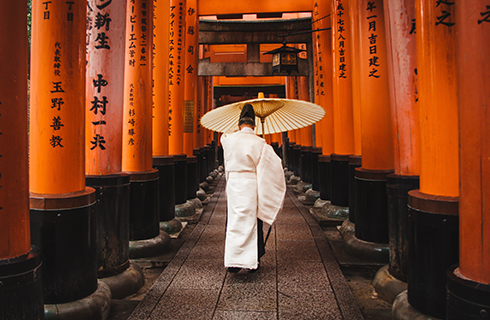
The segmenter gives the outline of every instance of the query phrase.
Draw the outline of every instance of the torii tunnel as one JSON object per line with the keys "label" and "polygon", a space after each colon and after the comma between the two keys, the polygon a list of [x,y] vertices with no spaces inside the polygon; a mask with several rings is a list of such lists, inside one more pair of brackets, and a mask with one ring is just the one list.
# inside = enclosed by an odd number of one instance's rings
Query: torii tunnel
{"label": "torii tunnel", "polygon": [[[387,265],[376,276],[374,286],[393,306],[393,319],[402,319],[407,308],[418,314],[443,319],[487,319],[490,312],[490,209],[485,205],[490,203],[490,109],[490,0],[290,0],[236,1],[222,0],[0,0],[1,93],[0,100],[0,319],[69,319],[72,311],[89,319],[107,319],[111,299],[127,297],[144,285],[144,275],[133,259],[151,256],[167,251],[171,235],[179,231],[201,203],[199,193],[212,173],[224,162],[218,134],[203,127],[199,120],[206,112],[230,103],[257,98],[260,91],[267,97],[305,100],[320,105],[327,114],[316,124],[292,131],[266,135],[290,173],[285,178],[311,184],[311,194],[336,217],[347,212],[341,230],[348,254]],[[297,70],[273,73],[273,58],[265,53],[283,45],[305,50],[297,55]]]}

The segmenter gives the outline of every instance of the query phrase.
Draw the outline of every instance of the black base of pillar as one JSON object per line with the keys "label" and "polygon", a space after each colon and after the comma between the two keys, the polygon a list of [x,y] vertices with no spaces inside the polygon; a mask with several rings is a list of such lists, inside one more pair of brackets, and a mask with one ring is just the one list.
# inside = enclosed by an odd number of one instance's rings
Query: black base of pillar
{"label": "black base of pillar", "polygon": [[301,147],[301,163],[300,176],[302,180],[302,181],[312,183],[312,151],[312,147],[308,146],[305,146]]}
{"label": "black base of pillar", "polygon": [[90,295],[78,300],[65,303],[51,304],[46,304],[44,307],[44,318],[40,319],[51,320],[85,319],[96,320],[106,320],[109,315],[111,307],[111,291],[108,285],[99,281],[96,290]]}
{"label": "black base of pillar", "polygon": [[203,155],[200,148],[197,148],[193,149],[193,157],[194,155],[197,159],[197,167],[196,171],[198,183],[199,185],[199,182],[203,181],[202,174],[201,170],[202,172]]}
{"label": "black base of pillar", "polygon": [[97,201],[95,205],[97,253],[97,274],[98,278],[112,276],[121,273],[129,266],[129,205],[130,179],[128,174],[120,174],[93,176],[86,176],[86,184],[96,190],[96,195]]}
{"label": "black base of pillar", "polygon": [[128,172],[130,176],[130,241],[134,241],[154,238],[160,233],[159,224],[160,219],[158,191],[159,175],[158,170],[153,169],[149,171],[135,172]]}
{"label": "black base of pillar", "polygon": [[[95,189],[87,188],[81,193],[56,195],[50,198],[45,195],[38,197],[31,195],[31,207],[30,211],[31,229],[31,239],[33,244],[41,249],[43,265],[42,270],[44,304],[55,304],[75,301],[87,297],[96,291],[97,287],[96,232],[95,205]],[[80,206],[74,208],[75,204]]]}
{"label": "black base of pillar", "polygon": [[175,173],[174,156],[159,156],[157,157],[153,157],[153,167],[158,170],[159,174],[159,191],[160,207],[160,222],[165,221],[172,221],[175,217]]}
{"label": "black base of pillar", "polygon": [[318,169],[320,181],[320,197],[322,200],[331,201],[331,167],[330,156],[326,155],[320,155],[318,158],[318,164],[319,168]]}
{"label": "black base of pillar", "polygon": [[224,164],[224,151],[221,145],[220,145],[216,147],[217,151],[216,150],[217,155],[216,168]]}
{"label": "black base of pillar", "polygon": [[362,168],[355,168],[356,197],[355,218],[356,230],[355,234],[357,238],[369,242],[387,244],[389,243],[387,203],[386,180],[386,175],[393,171],[369,170]]}
{"label": "black base of pillar", "polygon": [[296,176],[300,176],[301,178],[301,161],[300,163],[301,157],[301,145],[297,145],[297,144],[293,146],[292,154],[293,158],[293,171]]}
{"label": "black base of pillar", "polygon": [[362,240],[357,238],[354,233],[349,233],[344,236],[344,246],[346,253],[352,256],[366,261],[383,264],[389,262],[389,249],[387,244],[377,243]]}
{"label": "black base of pillar", "polygon": [[411,306],[408,300],[407,295],[408,295],[406,290],[398,295],[393,303],[392,310],[392,319],[395,320],[442,320],[440,319],[423,313]]}
{"label": "black base of pillar", "polygon": [[196,198],[196,193],[198,189],[197,165],[197,157],[193,156],[188,156],[187,159],[187,189],[186,187],[187,195],[187,199],[185,200],[188,200]]}
{"label": "black base of pillar", "polygon": [[178,155],[174,155],[175,167],[175,204],[181,204],[186,202],[187,198],[187,154],[180,154]]}
{"label": "black base of pillar", "polygon": [[0,315],[2,319],[44,319],[44,309],[41,268],[41,257],[39,249],[32,247],[31,251],[27,254],[16,258],[0,260]]}
{"label": "black base of pillar", "polygon": [[289,171],[290,171],[294,172],[294,168],[293,149],[296,143],[294,142],[290,142],[288,138],[288,144],[286,152],[287,153],[286,160],[287,161],[286,163]]}
{"label": "black base of pillar", "polygon": [[472,319],[490,319],[490,285],[473,281],[461,275],[457,266],[458,265],[452,265],[447,272],[447,288],[448,292],[447,299],[447,315],[446,319],[449,320]]}
{"label": "black base of pillar", "polygon": [[388,264],[378,270],[373,280],[373,285],[376,292],[380,298],[392,304],[398,295],[403,292],[407,290],[407,283],[400,280],[395,277],[390,273]]}
{"label": "black base of pillar", "polygon": [[159,233],[156,237],[149,239],[130,241],[129,248],[130,259],[146,258],[160,255],[164,253],[168,247],[170,243],[170,237],[167,233],[163,231],[159,231]]}
{"label": "black base of pillar", "polygon": [[418,190],[411,190],[409,194],[409,213],[408,262],[407,274],[408,280],[408,300],[411,306],[423,313],[438,318],[444,319],[446,311],[446,271],[452,265],[458,263],[459,255],[459,227],[458,204],[457,198],[423,194]]}
{"label": "black base of pillar", "polygon": [[321,156],[322,152],[322,148],[316,147],[315,146],[312,150],[312,189],[316,191],[320,191],[320,183],[319,170],[318,157]]}
{"label": "black base of pillar", "polygon": [[355,180],[356,182],[355,175],[355,169],[361,167],[362,163],[361,158],[362,157],[357,155],[353,155],[349,157],[349,221],[353,223],[355,223],[355,214],[356,199],[355,197],[356,189]]}
{"label": "black base of pillar", "polygon": [[200,174],[200,180],[201,182],[205,181],[210,171],[209,170],[209,164],[208,164],[210,160],[209,155],[209,146],[205,146],[201,148],[202,160]]}
{"label": "black base of pillar", "polygon": [[99,282],[102,282],[109,286],[111,293],[113,299],[122,299],[137,292],[145,283],[145,278],[143,272],[139,266],[134,262],[132,262],[127,269],[120,273],[115,275],[99,279]]}
{"label": "black base of pillar", "polygon": [[[160,224],[160,230],[164,231],[170,235],[179,233],[183,228],[182,222],[179,219],[175,218],[169,221],[161,221]],[[175,215],[175,211],[174,209],[174,213]]]}
{"label": "black base of pillar", "polygon": [[343,155],[331,154],[331,204],[342,207],[349,207],[349,155]]}
{"label": "black base of pillar", "polygon": [[407,282],[408,246],[408,191],[419,188],[419,176],[398,175],[392,174],[387,176],[387,186],[388,208],[390,255],[389,273],[393,276],[402,281]]}

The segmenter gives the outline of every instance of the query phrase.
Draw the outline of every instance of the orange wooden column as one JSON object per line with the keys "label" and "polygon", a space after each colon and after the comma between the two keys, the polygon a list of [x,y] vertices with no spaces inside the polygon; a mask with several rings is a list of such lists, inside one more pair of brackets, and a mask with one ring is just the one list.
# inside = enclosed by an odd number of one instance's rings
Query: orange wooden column
{"label": "orange wooden column", "polygon": [[349,159],[350,155],[354,154],[354,130],[353,115],[352,92],[352,70],[353,66],[351,58],[352,42],[350,30],[351,28],[351,22],[348,16],[349,7],[353,3],[345,0],[336,0],[331,3],[332,13],[331,17],[332,25],[332,63],[333,67],[332,78],[333,108],[333,127],[334,151],[331,155],[331,204],[343,207],[349,207]]}
{"label": "orange wooden column", "polygon": [[[298,77],[298,92],[299,90],[298,99],[310,102],[309,95],[308,77]],[[301,128],[300,131],[302,143],[305,146],[311,146],[313,145],[312,136],[312,126],[307,126],[309,127]]]}
{"label": "orange wooden column", "polygon": [[[0,211],[0,260],[17,257],[27,254],[31,249],[29,214],[28,146],[27,111],[27,53],[28,45],[25,27],[27,20],[27,1],[17,1],[0,4],[0,23],[2,35],[0,42],[1,48],[9,48],[13,50],[1,50],[2,61],[9,62],[3,64],[0,73],[4,83],[1,87],[0,114],[0,145],[2,164],[0,175],[0,197],[2,205]],[[15,42],[16,46],[10,46]]]}
{"label": "orange wooden column", "polygon": [[468,6],[460,5],[456,6],[458,18],[457,22],[458,60],[459,108],[460,140],[460,176],[461,180],[460,197],[460,270],[462,275],[481,283],[490,284],[490,232],[488,223],[489,209],[483,204],[489,200],[489,194],[485,186],[490,177],[488,169],[489,161],[489,142],[486,128],[490,127],[490,116],[485,112],[489,107],[489,87],[490,79],[489,66],[484,62],[490,53],[490,47],[485,39],[489,33],[489,10],[480,2]]}
{"label": "orange wooden column", "polygon": [[[3,63],[0,72],[2,83],[0,90],[0,156],[2,164],[0,170],[0,200],[2,204],[0,210],[0,283],[2,283],[2,301],[1,314],[7,319],[19,319],[24,318],[39,319],[44,317],[44,305],[42,297],[42,289],[40,280],[36,272],[41,263],[39,250],[31,247],[29,211],[28,143],[28,127],[27,102],[28,82],[27,78],[28,70],[28,40],[26,27],[27,23],[27,1],[10,1],[0,3],[0,46],[5,49],[0,52]],[[23,295],[17,293],[22,289]]]}
{"label": "orange wooden column", "polygon": [[355,175],[356,179],[356,237],[362,240],[375,243],[387,244],[389,240],[388,229],[388,221],[386,199],[386,175],[393,172],[393,141],[391,135],[391,122],[389,92],[388,63],[386,53],[385,26],[382,0],[370,1],[362,0],[360,4],[360,82],[361,93],[362,159],[362,167],[356,169]]}
{"label": "orange wooden column", "polygon": [[[332,86],[332,38],[332,32],[329,30],[315,32],[312,34],[313,46],[315,81],[315,103],[323,107],[326,112],[325,116],[319,122],[315,124],[318,140],[321,144],[316,145],[322,148],[322,155],[329,155],[334,152],[333,123],[333,109]],[[330,3],[326,1],[313,0],[312,4],[313,8],[312,15],[313,13],[312,21],[314,22],[312,26],[315,29],[323,29],[331,27],[331,16],[330,18],[331,8]]]}
{"label": "orange wooden column", "polygon": [[[30,120],[29,136],[30,150],[30,186],[31,230],[32,242],[43,250],[43,269],[44,303],[51,304],[79,300],[93,293],[97,288],[95,244],[95,225],[90,222],[95,218],[92,207],[95,201],[94,189],[85,187],[85,102],[86,20],[87,2],[82,0],[68,2],[59,0],[47,2],[39,1],[32,2],[32,32]],[[72,279],[77,279],[75,290]],[[102,41],[102,46],[109,45],[106,41]]]}
{"label": "orange wooden column", "polygon": [[350,53],[351,64],[352,95],[354,147],[354,154],[349,157],[349,221],[355,223],[356,208],[355,207],[356,202],[355,193],[355,168],[361,167],[361,154],[362,150],[361,145],[361,108],[360,85],[360,43],[359,26],[360,16],[359,12],[360,6],[360,0],[350,0],[347,9],[348,17],[351,26],[349,35],[351,39],[351,45],[352,49]]}
{"label": "orange wooden column", "polygon": [[170,22],[169,53],[169,143],[169,154],[182,154],[184,150],[184,138],[183,134],[184,128],[184,79],[186,70],[185,63],[185,24],[186,0],[170,0]]}
{"label": "orange wooden column", "polygon": [[391,134],[391,127],[388,64],[386,53],[385,28],[383,8],[383,1],[361,1],[360,22],[360,51],[361,55],[360,64],[361,96],[361,114],[362,140],[363,170],[392,171],[394,166],[393,145]]}
{"label": "orange wooden column", "polygon": [[[409,245],[408,292],[408,301],[411,306],[423,313],[439,318],[444,318],[446,311],[446,269],[458,261],[458,206],[459,184],[459,155],[457,83],[455,48],[455,11],[453,3],[416,0],[416,22],[417,67],[419,100],[420,150],[420,189],[409,191],[409,212],[411,216],[411,229]],[[425,223],[426,219],[432,219],[429,226]],[[424,271],[420,269],[423,265]]]}
{"label": "orange wooden column", "polygon": [[126,38],[124,90],[123,145],[122,170],[130,175],[130,242],[130,258],[140,257],[138,250],[139,246],[132,246],[135,241],[150,239],[159,236],[158,170],[153,169],[152,142],[152,81],[153,15],[153,0],[136,0],[127,2]]}
{"label": "orange wooden column", "polygon": [[[122,171],[123,102],[125,60],[126,1],[118,0],[102,5],[99,1],[89,0],[87,4],[87,62],[85,96],[85,142],[86,184],[96,190],[97,201],[95,207],[97,219],[96,231],[97,247],[97,274],[99,278],[106,278],[118,275],[123,277],[119,283],[122,288],[129,287],[128,282],[124,280],[125,271],[131,268],[128,249],[129,245],[129,210],[130,176]],[[143,276],[138,274],[140,283],[143,283]],[[135,292],[139,287],[133,287],[130,291]],[[102,280],[112,286],[111,281]]]}
{"label": "orange wooden column", "polygon": [[197,0],[186,0],[185,23],[185,42],[184,53],[185,59],[184,95],[183,124],[184,152],[189,156],[193,156],[193,150],[196,144],[195,138],[197,107],[197,90],[198,68],[199,53],[198,32],[199,27],[198,23]]}
{"label": "orange wooden column", "polygon": [[86,166],[85,170],[87,175],[108,175],[121,172],[122,160],[122,139],[123,105],[124,71],[125,62],[124,53],[126,5],[120,1],[108,5],[100,9],[95,1],[88,1],[87,50],[86,88],[85,159]]}
{"label": "orange wooden column", "polygon": [[[479,1],[468,3],[456,3],[456,21],[458,86],[459,90],[460,161],[460,185],[459,222],[460,251],[459,268],[451,268],[448,272],[448,286],[447,319],[462,319],[477,318],[482,316],[482,310],[488,311],[490,303],[489,291],[490,281],[490,230],[488,221],[490,212],[486,204],[490,199],[487,185],[490,180],[488,128],[490,128],[490,118],[488,113],[490,94],[490,68],[486,62],[490,54],[490,47],[487,40],[489,36],[490,26],[490,10],[488,2]],[[472,292],[471,296],[466,292]]]}
{"label": "orange wooden column", "polygon": [[[126,172],[136,172],[152,170],[152,49],[152,4],[150,0],[141,0],[128,3],[126,35],[126,60],[124,86],[123,150],[122,169]],[[140,13],[135,20],[135,12]]]}
{"label": "orange wooden column", "polygon": [[281,133],[274,133],[276,134],[272,134],[272,142],[277,142],[281,144],[282,144],[282,137]]}
{"label": "orange wooden column", "polygon": [[27,23],[27,0],[2,2],[0,6],[0,46],[5,49],[0,52],[3,63],[0,72],[2,83],[0,90],[0,156],[1,160],[0,177],[0,200],[1,204],[0,213],[0,279],[2,296],[1,309],[2,319],[44,319],[44,308],[41,279],[38,272],[41,265],[41,256],[38,248],[31,248],[29,210],[28,147],[28,130],[27,101],[28,83],[27,79],[28,69],[28,40],[26,27]]}
{"label": "orange wooden column", "polygon": [[352,48],[351,52],[352,72],[352,92],[353,112],[354,134],[354,155],[360,157],[362,152],[361,143],[362,139],[361,130],[361,101],[360,76],[361,78],[360,69],[360,31],[359,33],[360,16],[359,12],[361,0],[350,0],[351,3],[348,7],[349,18],[352,26],[350,30],[351,42]]}
{"label": "orange wooden column", "polygon": [[[287,76],[285,79],[286,99],[295,99],[293,81],[294,81],[294,77],[290,76]],[[288,135],[290,143],[291,142],[295,142],[296,140],[295,134],[295,130],[290,130],[292,131],[288,131]]]}
{"label": "orange wooden column", "polygon": [[[318,156],[319,170],[319,184],[320,198],[324,200],[331,200],[331,166],[330,156],[334,151],[333,105],[332,78],[333,69],[332,58],[332,34],[331,30],[325,30],[312,33],[314,64],[314,81],[315,103],[321,106],[325,109],[326,114],[320,121],[315,124],[317,142],[316,146],[321,147],[323,153]],[[313,0],[312,3],[312,29],[324,29],[332,27],[331,10],[331,4],[327,1]]]}
{"label": "orange wooden column", "polygon": [[196,123],[195,134],[196,148],[200,148],[204,146],[204,134],[205,128],[201,125],[200,121],[205,112],[206,97],[205,78],[204,76],[199,76],[197,84],[197,110]]}
{"label": "orange wooden column", "polygon": [[[213,110],[215,106],[214,91],[214,77],[208,77],[207,92],[207,111]],[[206,144],[208,144],[212,142],[214,133],[210,130],[207,130],[206,140]]]}
{"label": "orange wooden column", "polygon": [[402,281],[407,282],[408,253],[406,249],[408,242],[408,191],[419,188],[419,120],[416,83],[417,77],[415,34],[415,9],[414,0],[385,1],[385,16],[387,27],[387,48],[391,99],[392,133],[394,148],[394,173],[387,176],[387,186],[390,241],[390,261],[388,271],[391,275]]}
{"label": "orange wooden column", "polygon": [[153,120],[152,129],[153,127],[152,150],[153,156],[164,156],[169,154],[168,148],[169,130],[169,54],[170,0],[160,0],[154,2],[154,48],[153,63],[154,67],[153,72]]}
{"label": "orange wooden column", "polygon": [[353,68],[352,57],[351,21],[349,19],[348,14],[351,1],[343,0],[334,0],[332,3],[332,13],[331,17],[332,23],[332,53],[333,69],[332,76],[333,110],[334,148],[334,154],[339,155],[349,155],[354,154],[354,133],[353,114],[352,91],[352,72]]}
{"label": "orange wooden column", "polygon": [[[201,148],[205,145],[204,141],[205,133],[206,129],[201,125],[200,121],[202,117],[206,112],[206,104],[207,90],[206,85],[207,81],[205,76],[198,76],[197,91],[197,99],[198,107],[197,105],[196,127],[195,134],[196,148]],[[198,60],[204,58],[204,46],[199,44],[198,49]]]}
{"label": "orange wooden column", "polygon": [[[73,4],[60,1],[43,4],[40,0],[33,4],[32,51],[37,53],[31,56],[31,96],[30,133],[30,189],[32,193],[41,194],[59,194],[75,192],[85,192],[85,165],[84,144],[79,142],[84,140],[85,98],[82,99],[85,86],[85,52],[84,41],[85,23],[81,29],[81,21],[85,19],[79,16],[79,10],[85,10],[80,3]],[[50,60],[54,63],[45,63]]]}
{"label": "orange wooden column", "polygon": [[419,147],[419,119],[417,87],[417,61],[415,39],[415,11],[414,0],[398,0],[390,2],[385,2],[387,25],[389,25],[387,38],[388,52],[391,108],[394,149],[394,173],[399,176],[418,176],[420,164]]}
{"label": "orange wooden column", "polygon": [[[294,76],[292,81],[292,85],[293,99],[300,99],[300,95],[299,78],[298,76]],[[294,129],[295,135],[295,141],[297,145],[302,145],[303,143],[302,139],[301,130],[300,129],[296,129],[295,131]]]}

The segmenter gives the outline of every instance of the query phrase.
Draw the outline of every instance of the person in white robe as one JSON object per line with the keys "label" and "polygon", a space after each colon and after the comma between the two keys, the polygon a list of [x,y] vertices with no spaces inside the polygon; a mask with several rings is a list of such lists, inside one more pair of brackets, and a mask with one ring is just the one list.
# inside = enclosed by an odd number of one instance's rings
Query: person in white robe
{"label": "person in white robe", "polygon": [[221,142],[224,152],[224,162],[226,177],[227,215],[227,221],[224,263],[229,272],[237,272],[243,268],[252,272],[258,269],[260,256],[265,253],[263,248],[264,244],[262,229],[262,221],[272,225],[283,204],[286,187],[281,159],[277,155],[271,146],[267,144],[265,140],[255,135],[254,131],[255,123],[255,115],[251,104],[246,104],[242,110],[239,121],[239,126],[240,131],[232,133],[224,133],[221,138]]}

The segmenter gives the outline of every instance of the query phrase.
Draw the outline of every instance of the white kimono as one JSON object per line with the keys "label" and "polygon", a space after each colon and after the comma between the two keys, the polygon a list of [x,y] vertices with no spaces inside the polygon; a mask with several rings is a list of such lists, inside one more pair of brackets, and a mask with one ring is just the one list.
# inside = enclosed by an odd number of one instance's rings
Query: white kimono
{"label": "white kimono", "polygon": [[227,183],[226,190],[228,209],[228,215],[225,248],[225,267],[236,267],[254,269],[258,268],[257,231],[257,218],[269,224],[273,223],[283,204],[286,188],[281,159],[275,153],[272,147],[265,142],[265,140],[255,135],[251,129],[246,128],[243,130],[232,134],[225,133],[220,140],[224,150],[224,157]]}

